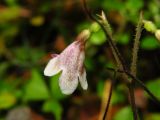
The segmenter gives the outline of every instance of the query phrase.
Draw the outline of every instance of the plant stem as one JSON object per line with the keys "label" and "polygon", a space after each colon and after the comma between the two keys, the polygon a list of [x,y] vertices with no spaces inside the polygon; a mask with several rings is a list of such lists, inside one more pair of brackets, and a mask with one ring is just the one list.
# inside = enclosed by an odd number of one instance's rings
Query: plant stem
{"label": "plant stem", "polygon": [[143,20],[143,16],[141,11],[139,20],[136,30],[136,35],[134,40],[134,44],[132,52],[132,60],[131,67],[130,70],[131,68],[131,73],[135,76],[136,76],[137,68],[137,61],[138,57],[139,43],[142,30]]}
{"label": "plant stem", "polygon": [[133,86],[131,82],[130,84],[128,84],[129,93],[130,97],[130,101],[131,103],[130,102],[133,112],[134,120],[138,120],[137,108],[135,103],[135,99]]}
{"label": "plant stem", "polygon": [[103,117],[103,120],[106,120],[108,111],[109,110],[109,106],[111,101],[111,97],[112,95],[113,89],[116,79],[116,72],[118,71],[114,71],[113,78],[111,82],[111,86],[110,86],[108,99],[107,103]]}
{"label": "plant stem", "polygon": [[135,80],[135,82],[139,84],[148,94],[149,96],[150,94],[150,96],[155,103],[159,106],[160,106],[160,102],[157,97],[154,96],[151,91],[147,88],[143,82],[131,74],[127,71],[124,71],[126,74],[134,80]]}
{"label": "plant stem", "polygon": [[125,70],[127,69],[124,59],[122,58],[120,53],[114,42],[114,40],[110,31],[110,28],[108,31],[107,27],[108,29],[108,24],[105,23],[108,23],[107,18],[105,22],[103,19],[103,23],[105,24],[103,24],[98,20],[96,20],[98,19],[94,17],[96,16],[93,16],[87,6],[86,1],[87,0],[83,0],[83,4],[85,13],[89,16],[88,17],[100,25],[105,34],[108,39],[110,47],[111,47],[112,51],[117,63],[120,68],[121,69]]}
{"label": "plant stem", "polygon": [[113,87],[113,82],[111,82],[111,86],[110,87],[108,99],[107,104],[105,108],[105,111],[103,116],[103,120],[106,120],[108,111],[109,109],[109,107],[111,99]]}
{"label": "plant stem", "polygon": [[[160,106],[160,102],[156,96],[152,94],[152,92],[147,88],[143,82],[131,74],[130,72],[121,70],[117,70],[117,72],[124,73],[125,73],[134,80],[135,80],[135,82],[139,84],[147,93],[158,106]],[[108,70],[115,71],[115,69],[111,68],[107,68]]]}
{"label": "plant stem", "polygon": [[[128,69],[126,64],[117,47],[114,42],[114,40],[111,33],[109,28],[107,19],[103,18],[101,21],[96,18],[92,15],[90,11],[87,7],[86,1],[84,0],[83,1],[83,5],[86,13],[89,17],[90,18],[100,25],[105,34],[105,35],[108,39],[109,44],[112,50],[112,52],[115,58],[118,65],[118,70],[116,71],[122,73],[122,77],[124,78],[124,82],[127,86],[128,85],[130,97],[131,104],[134,115],[134,120],[138,120],[137,109],[135,103],[134,88],[133,90],[134,84],[135,82],[139,84],[150,96],[154,102],[158,104],[160,107],[160,102],[150,91],[145,85],[143,82],[136,78],[136,68],[137,58],[139,46],[139,41],[142,29],[142,14],[140,15],[140,19],[138,24],[137,29],[134,46],[133,49],[133,56],[131,66],[131,73]],[[104,115],[103,120],[105,120],[108,110],[111,97],[112,93],[113,85],[111,85],[109,97],[109,100],[108,100]],[[129,77],[133,80],[131,81],[129,81],[128,77]],[[111,68],[110,68],[110,70],[115,70]],[[104,17],[103,15],[102,17]]]}

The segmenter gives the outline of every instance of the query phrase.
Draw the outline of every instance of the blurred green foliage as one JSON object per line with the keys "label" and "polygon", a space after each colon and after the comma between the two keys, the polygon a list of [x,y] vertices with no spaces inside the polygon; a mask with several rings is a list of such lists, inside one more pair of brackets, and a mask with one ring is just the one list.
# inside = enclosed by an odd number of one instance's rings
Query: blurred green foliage
{"label": "blurred green foliage", "polygon": [[62,118],[62,113],[63,109],[60,103],[57,101],[51,100],[53,101],[49,100],[51,101],[46,101],[43,106],[43,111],[46,112],[50,112],[54,114],[55,115],[55,119],[57,120],[61,120]]}
{"label": "blurred green foliage", "polygon": [[119,111],[116,115],[115,114],[114,120],[133,120],[133,115],[131,107],[127,106],[125,107],[120,110]]}
{"label": "blurred green foliage", "polygon": [[24,87],[24,94],[23,99],[28,101],[31,100],[45,100],[49,98],[49,94],[46,86],[43,80],[41,75],[38,71],[34,70],[32,71],[31,80],[28,81]]}
{"label": "blurred green foliage", "polygon": [[[66,0],[58,1],[44,0],[40,2],[35,0],[26,0],[22,1],[18,0],[1,0],[0,3],[0,120],[5,119],[9,112],[13,109],[23,105],[27,106],[38,115],[43,118],[60,120],[65,118],[68,119],[75,113],[80,118],[86,114],[91,118],[93,117],[89,114],[93,109],[88,105],[95,106],[97,102],[92,101],[102,101],[104,91],[105,93],[104,84],[108,78],[112,78],[112,73],[107,72],[106,67],[114,67],[116,66],[105,36],[99,25],[91,21],[86,17],[79,0]],[[143,10],[145,19],[150,20],[155,24],[156,28],[160,28],[160,5],[158,0],[153,0],[149,1],[141,0],[92,0],[87,3],[96,15],[98,13],[103,9],[113,28],[113,35],[120,50],[127,61],[129,65],[132,46],[135,33],[135,29],[140,11]],[[85,28],[92,30],[91,38],[87,41],[86,50],[86,57],[85,64],[87,71],[87,77],[89,85],[89,90],[84,91],[80,88],[72,95],[66,96],[61,93],[58,83],[58,79],[61,73],[58,74],[50,78],[44,76],[43,73],[44,68],[50,58],[50,53],[60,53],[68,44],[72,42],[78,33]],[[147,87],[160,99],[160,91],[158,91],[160,84],[159,76],[160,64],[160,45],[157,41],[153,33],[150,33],[144,30],[142,34],[140,46],[140,54],[139,58],[142,62],[138,64],[139,71],[138,76],[142,81],[146,82]],[[114,106],[123,107],[111,117],[115,120],[132,120],[132,112],[127,102],[128,98],[126,95],[127,91],[122,84],[117,83],[113,92],[112,103],[114,110]],[[151,113],[146,115],[146,120],[160,120],[160,110],[155,107],[155,113],[148,110]],[[99,109],[95,109],[95,115],[99,114]],[[89,111],[86,112],[81,107],[83,106]],[[74,110],[80,105],[80,109]],[[88,97],[90,104],[87,104]],[[155,68],[150,67],[151,65]],[[147,105],[150,106],[149,102]]]}
{"label": "blurred green foliage", "polygon": [[0,97],[0,109],[6,109],[12,106],[16,103],[16,99],[15,96],[10,93],[6,92],[1,92]]}
{"label": "blurred green foliage", "polygon": [[160,91],[158,90],[160,85],[160,78],[156,79],[155,79],[151,81],[147,82],[147,84],[146,84],[148,88],[152,91],[152,93],[160,99]]}
{"label": "blurred green foliage", "polygon": [[148,50],[153,50],[159,48],[160,48],[160,44],[158,42],[155,37],[153,37],[147,36],[149,37],[146,37],[142,40],[141,44],[141,48]]}

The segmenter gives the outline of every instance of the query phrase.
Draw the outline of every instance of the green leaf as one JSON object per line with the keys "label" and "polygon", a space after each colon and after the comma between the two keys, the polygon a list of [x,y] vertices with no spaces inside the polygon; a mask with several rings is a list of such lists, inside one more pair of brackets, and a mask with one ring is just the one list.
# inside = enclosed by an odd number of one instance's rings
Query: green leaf
{"label": "green leaf", "polygon": [[29,55],[27,54],[31,52],[29,51],[27,51],[26,47],[15,47],[13,50],[13,51],[15,55],[17,60],[20,61],[24,62],[29,60]]}
{"label": "green leaf", "polygon": [[[19,27],[17,24],[8,24],[5,26],[4,24],[5,28],[4,26],[3,32],[1,32],[1,36],[8,38],[12,38],[12,37],[16,36],[19,30],[18,26]],[[2,25],[1,27],[3,27]]]}
{"label": "green leaf", "polygon": [[146,84],[149,90],[159,99],[160,99],[160,93],[159,89],[160,85],[160,78],[153,80],[150,81]]}
{"label": "green leaf", "polygon": [[15,7],[13,7],[7,8],[2,11],[1,10],[0,19],[0,23],[5,23],[11,20],[18,18],[20,14],[21,10],[21,8],[17,6]]}
{"label": "green leaf", "polygon": [[159,47],[160,46],[157,40],[156,39],[156,38],[148,36],[149,37],[144,37],[146,38],[142,39],[141,46],[142,49],[151,50],[153,50]]}
{"label": "green leaf", "polygon": [[113,63],[114,62],[110,60],[110,61],[107,62],[104,66],[108,68],[115,68],[117,66]]}
{"label": "green leaf", "polygon": [[29,56],[32,56],[31,59],[34,63],[37,63],[38,59],[39,60],[44,56],[45,56],[44,50],[36,48],[33,49],[32,47],[32,51],[30,53],[31,55]]}
{"label": "green leaf", "polygon": [[6,80],[4,79],[2,80],[0,80],[0,89],[1,93],[3,91],[13,91],[13,89],[15,86],[14,87],[13,83],[11,87],[11,83],[6,82]]}
{"label": "green leaf", "polygon": [[[6,73],[7,68],[9,67],[9,63],[5,62],[2,62],[0,65],[0,76],[2,76]],[[1,77],[1,78],[2,78],[3,77]]]}
{"label": "green leaf", "polygon": [[9,108],[15,104],[16,102],[16,97],[12,94],[6,91],[7,92],[1,92],[0,95],[0,109],[5,109]]}
{"label": "green leaf", "polygon": [[6,5],[12,6],[16,6],[17,4],[16,5],[17,0],[6,0],[4,1],[8,4]]}
{"label": "green leaf", "polygon": [[25,93],[24,96],[24,100],[44,100],[49,98],[49,93],[46,85],[45,84],[45,83],[42,78],[42,77],[38,71],[36,70],[32,70],[32,73],[31,80],[29,80],[27,84],[26,84],[24,89]]}
{"label": "green leaf", "polygon": [[90,23],[88,22],[82,22],[82,23],[78,25],[76,29],[78,33],[85,29],[89,28],[90,27]]}
{"label": "green leaf", "polygon": [[36,48],[38,49],[34,48],[31,48],[27,46],[22,46],[24,47],[17,47],[13,49],[14,55],[15,53],[16,59],[15,60],[19,62],[17,63],[23,63],[21,64],[28,63],[30,64],[31,63],[38,63],[36,62],[42,58],[43,55],[44,57],[44,51],[41,51],[43,50]]}
{"label": "green leaf", "polygon": [[61,74],[62,73],[60,73],[56,75],[51,78],[50,83],[51,90],[53,97],[54,98],[58,100],[62,99],[67,96],[63,94],[62,93],[59,86],[59,78]]}
{"label": "green leaf", "polygon": [[95,45],[99,45],[103,44],[106,40],[106,38],[103,31],[101,30],[98,31],[94,33],[93,32],[89,40],[90,42],[91,43]]}
{"label": "green leaf", "polygon": [[91,24],[90,28],[91,32],[96,32],[100,30],[100,25],[97,23],[95,22]]}
{"label": "green leaf", "polygon": [[130,21],[134,23],[135,25],[137,22],[138,18],[140,9],[143,7],[143,1],[141,0],[127,0],[123,5],[124,9],[123,7],[123,10],[119,11],[122,13],[123,13],[123,14],[127,20],[128,21]]}
{"label": "green leaf", "polygon": [[[116,104],[121,103],[125,101],[125,97],[122,91],[123,90],[117,89],[113,91],[112,96],[111,102],[112,104]],[[99,97],[103,97],[103,93],[105,92],[104,89],[104,85],[107,83],[103,82],[105,81],[99,80],[97,87],[97,93]],[[108,92],[107,90],[106,92]]]}
{"label": "green leaf", "polygon": [[126,9],[127,7],[130,11],[135,12],[142,8],[143,6],[143,1],[141,0],[127,0],[126,5]]}
{"label": "green leaf", "polygon": [[[88,57],[85,59],[85,66],[87,70],[94,70],[95,66],[93,66],[94,62],[92,58]],[[90,50],[91,50],[91,49],[90,48]]]}
{"label": "green leaf", "polygon": [[105,82],[101,80],[99,80],[97,87],[97,93],[99,97],[103,97],[104,90],[104,86]]}
{"label": "green leaf", "polygon": [[49,100],[51,101],[46,101],[43,106],[43,111],[45,112],[49,112],[53,113],[56,119],[57,120],[61,120],[61,116],[62,116],[63,109],[60,103],[57,101]]}
{"label": "green leaf", "polygon": [[43,6],[40,6],[39,11],[39,12],[44,13],[45,13],[49,12],[52,8],[52,2],[50,1],[46,1],[46,2],[41,5]]}
{"label": "green leaf", "polygon": [[125,101],[125,97],[123,93],[122,92],[118,90],[114,90],[112,96],[111,102],[113,105],[116,104],[121,103]]}
{"label": "green leaf", "polygon": [[114,117],[114,119],[112,120],[133,120],[133,114],[131,109],[128,105],[127,107],[125,107],[118,111]]}
{"label": "green leaf", "polygon": [[102,6],[104,9],[111,10],[122,10],[124,7],[124,3],[120,1],[116,0],[106,0],[108,1],[104,0],[106,1],[102,2]]}
{"label": "green leaf", "polygon": [[118,41],[116,42],[123,45],[127,45],[129,43],[130,39],[130,38],[129,34],[119,34],[121,35],[117,35],[116,37]]}

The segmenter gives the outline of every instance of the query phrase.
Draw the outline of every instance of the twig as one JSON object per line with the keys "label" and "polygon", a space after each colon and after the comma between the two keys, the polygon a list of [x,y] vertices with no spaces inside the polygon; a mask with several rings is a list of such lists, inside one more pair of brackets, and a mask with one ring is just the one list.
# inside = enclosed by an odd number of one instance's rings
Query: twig
{"label": "twig", "polygon": [[160,106],[160,102],[157,97],[154,97],[156,96],[152,94],[152,93],[145,85],[142,81],[135,77],[131,74],[129,72],[125,71],[125,73],[129,76],[134,80],[135,80],[135,82],[139,84],[148,94],[149,96],[150,94],[151,99],[158,105]]}
{"label": "twig", "polygon": [[114,71],[113,78],[111,82],[111,86],[109,90],[108,102],[107,103],[103,117],[103,120],[105,120],[107,118],[107,114],[109,109],[109,107],[111,100],[113,89],[114,85],[116,81],[116,75],[117,71]]}
{"label": "twig", "polygon": [[131,104],[130,102],[133,112],[134,120],[138,120],[138,116],[137,109],[135,102],[135,99],[133,86],[130,82],[130,84],[128,84],[129,93],[130,99]]}
{"label": "twig", "polygon": [[[152,94],[152,93],[145,85],[142,81],[132,75],[130,72],[126,71],[125,71],[118,69],[117,72],[124,73],[125,73],[134,80],[135,80],[135,82],[141,86],[148,94],[155,103],[160,106],[160,102],[156,96]],[[115,71],[115,69],[107,67],[108,70]]]}

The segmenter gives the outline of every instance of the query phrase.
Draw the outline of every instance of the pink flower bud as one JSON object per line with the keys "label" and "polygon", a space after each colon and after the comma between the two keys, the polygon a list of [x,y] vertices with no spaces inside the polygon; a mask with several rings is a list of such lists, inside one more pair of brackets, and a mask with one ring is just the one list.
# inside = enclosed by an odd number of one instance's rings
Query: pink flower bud
{"label": "pink flower bud", "polygon": [[59,79],[59,85],[62,92],[62,93],[67,94],[71,94],[74,92],[78,85],[78,79],[83,89],[85,90],[89,87],[88,86],[86,78],[86,72],[84,66],[85,52],[84,47],[85,49],[85,43],[87,39],[88,39],[90,35],[90,31],[89,30],[85,30],[81,32],[74,42],[67,47],[61,54],[57,55],[53,55],[52,58],[47,65],[44,71],[44,75],[48,76],[52,76],[56,74],[61,71],[62,71],[62,73]]}

